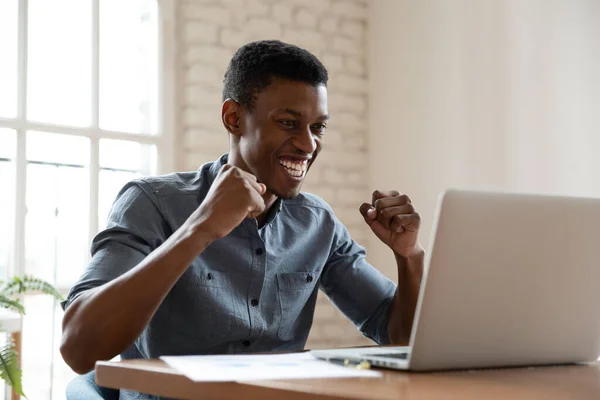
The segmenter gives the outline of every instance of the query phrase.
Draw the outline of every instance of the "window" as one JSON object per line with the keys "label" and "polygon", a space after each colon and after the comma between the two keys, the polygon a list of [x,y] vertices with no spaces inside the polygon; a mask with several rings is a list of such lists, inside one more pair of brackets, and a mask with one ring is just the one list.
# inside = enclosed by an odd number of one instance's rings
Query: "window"
{"label": "window", "polygon": [[[0,0],[0,214],[0,274],[2,278],[15,274],[32,274],[53,283],[64,295],[80,275],[89,258],[89,243],[97,232],[105,226],[107,214],[118,191],[126,182],[136,177],[168,171],[170,167],[168,137],[162,133],[163,112],[158,101],[162,80],[159,52],[163,49],[164,38],[157,0]],[[32,295],[25,299],[26,315],[23,322],[22,368],[25,392],[31,399],[64,399],[65,386],[75,375],[64,363],[59,352],[62,312],[58,303],[48,297]]]}

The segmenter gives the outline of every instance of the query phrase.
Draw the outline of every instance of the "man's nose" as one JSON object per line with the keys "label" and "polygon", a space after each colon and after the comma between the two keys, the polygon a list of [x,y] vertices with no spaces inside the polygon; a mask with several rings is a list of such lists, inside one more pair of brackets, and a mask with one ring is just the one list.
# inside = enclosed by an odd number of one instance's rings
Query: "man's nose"
{"label": "man's nose", "polygon": [[294,145],[300,150],[307,154],[311,154],[317,150],[317,144],[313,134],[310,129],[310,127],[306,127],[308,128],[297,135],[295,139]]}

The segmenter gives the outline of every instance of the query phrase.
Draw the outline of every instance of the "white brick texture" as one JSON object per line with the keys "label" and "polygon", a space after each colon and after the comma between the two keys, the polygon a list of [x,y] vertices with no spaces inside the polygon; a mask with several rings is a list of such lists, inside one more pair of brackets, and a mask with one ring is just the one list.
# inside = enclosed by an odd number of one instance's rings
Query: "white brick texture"
{"label": "white brick texture", "polygon": [[[185,0],[178,2],[179,52],[179,74],[176,78],[181,99],[178,170],[195,170],[203,163],[213,160],[228,150],[228,137],[220,119],[221,93],[223,75],[231,57],[238,48],[249,41],[264,39],[279,39],[305,48],[319,57],[330,73],[329,95],[330,127],[326,133],[324,150],[309,174],[303,189],[319,195],[328,202],[356,240],[364,246],[369,231],[358,211],[359,204],[370,199],[367,187],[367,112],[368,108],[366,58],[367,0]],[[307,344],[307,348],[317,348],[370,344],[334,306],[320,293],[312,330]]]}

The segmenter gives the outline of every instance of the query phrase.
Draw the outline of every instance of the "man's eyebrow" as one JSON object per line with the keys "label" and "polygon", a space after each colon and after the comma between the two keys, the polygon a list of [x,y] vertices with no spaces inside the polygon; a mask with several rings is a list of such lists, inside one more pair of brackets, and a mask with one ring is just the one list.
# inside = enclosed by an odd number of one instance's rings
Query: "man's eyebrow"
{"label": "man's eyebrow", "polygon": [[278,110],[278,113],[287,113],[299,118],[302,117],[302,113],[293,109],[292,109],[286,108],[288,109],[284,109]]}
{"label": "man's eyebrow", "polygon": [[[279,113],[287,113],[292,115],[298,118],[300,118],[302,117],[302,113],[296,110],[287,108],[289,109],[283,109],[279,110]],[[325,121],[329,119],[329,115],[327,114],[326,114],[322,116],[318,119]]]}

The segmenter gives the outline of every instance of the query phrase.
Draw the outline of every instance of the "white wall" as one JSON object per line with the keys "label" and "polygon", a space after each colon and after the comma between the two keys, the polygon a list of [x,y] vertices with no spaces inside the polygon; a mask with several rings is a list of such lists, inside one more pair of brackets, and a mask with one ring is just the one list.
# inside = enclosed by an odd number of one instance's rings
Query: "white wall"
{"label": "white wall", "polygon": [[[319,195],[331,204],[339,218],[344,222],[355,239],[365,244],[367,238],[366,226],[358,211],[359,204],[368,198],[367,186],[368,168],[366,141],[367,119],[366,34],[367,7],[366,0],[185,0],[178,2],[177,18],[179,29],[177,44],[180,53],[177,91],[180,95],[182,107],[178,117],[180,128],[178,133],[177,166],[179,170],[195,170],[203,163],[215,159],[228,149],[228,138],[220,119],[222,78],[230,58],[239,47],[249,41],[261,39],[279,39],[304,47],[318,56],[330,71],[329,98],[329,110],[333,117],[325,138],[325,148],[308,176],[304,189]],[[319,300],[308,347],[348,346],[369,343],[322,295]]]}
{"label": "white wall", "polygon": [[[600,2],[595,0],[318,0],[178,0],[176,14],[179,30],[176,40],[178,51],[177,97],[182,106],[178,115],[177,169],[194,169],[204,162],[212,160],[227,149],[227,138],[219,119],[221,80],[228,61],[237,47],[250,40],[276,38],[296,43],[319,55],[331,72],[330,109],[333,117],[324,152],[312,171],[305,188],[326,198],[357,240],[369,246],[369,260],[393,279],[397,277],[390,251],[378,242],[365,227],[355,208],[376,188],[395,188],[410,195],[424,218],[422,241],[426,244],[438,193],[449,186],[473,188],[566,193],[600,196],[600,39]],[[321,297],[308,347],[340,346],[366,343],[346,320]]]}
{"label": "white wall", "polygon": [[[448,187],[524,191],[600,196],[600,2],[593,0],[452,0],[377,0],[371,2],[369,22],[369,110],[370,188],[395,188],[410,195],[424,219],[422,240],[426,245],[439,192]],[[370,245],[372,262],[379,266],[391,277],[395,277],[395,267],[387,249],[375,240]]]}

